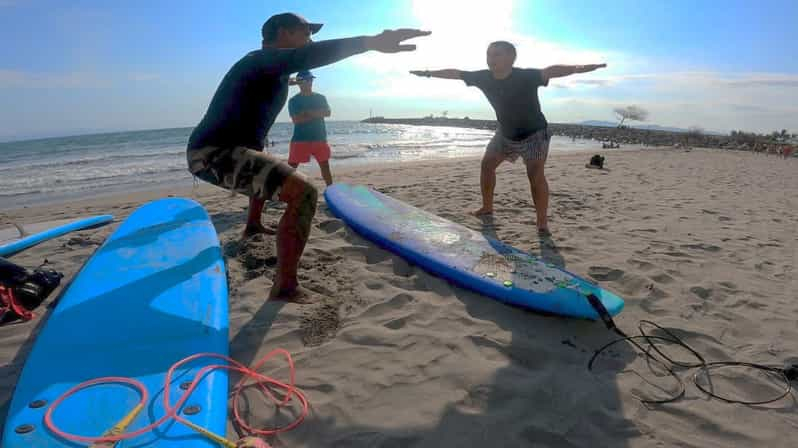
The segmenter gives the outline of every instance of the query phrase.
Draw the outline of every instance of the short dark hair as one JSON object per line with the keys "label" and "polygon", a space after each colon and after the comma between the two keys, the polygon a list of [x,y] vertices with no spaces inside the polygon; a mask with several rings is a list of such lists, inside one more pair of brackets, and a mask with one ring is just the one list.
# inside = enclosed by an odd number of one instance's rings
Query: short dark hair
{"label": "short dark hair", "polygon": [[515,46],[511,43],[507,41],[494,41],[489,45],[489,49],[491,47],[499,47],[512,54],[513,58],[517,55]]}

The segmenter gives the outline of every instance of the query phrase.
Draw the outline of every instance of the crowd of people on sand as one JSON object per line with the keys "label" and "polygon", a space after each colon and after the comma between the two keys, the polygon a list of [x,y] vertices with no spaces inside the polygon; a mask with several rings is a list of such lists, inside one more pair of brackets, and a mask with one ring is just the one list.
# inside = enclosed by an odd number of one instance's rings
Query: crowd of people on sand
{"label": "crowd of people on sand", "polygon": [[[287,204],[276,231],[277,263],[270,299],[304,302],[312,300],[309,293],[300,287],[297,277],[299,261],[309,236],[319,192],[296,168],[314,157],[318,162],[327,186],[334,182],[329,168],[330,148],[326,141],[324,119],[332,114],[325,97],[312,90],[313,75],[309,71],[367,51],[395,53],[415,50],[415,45],[405,44],[405,40],[430,35],[429,31],[410,29],[387,30],[375,35],[313,42],[310,37],[322,28],[321,23],[311,23],[292,12],[273,15],[262,25],[262,48],[247,53],[228,70],[212,98],[205,114],[190,136],[187,148],[188,169],[196,177],[211,184],[250,196],[250,208],[242,237],[271,232],[260,222],[266,201],[278,200]],[[542,236],[549,235],[547,216],[549,188],[544,172],[551,134],[539,102],[538,88],[547,86],[550,79],[602,69],[606,64],[578,65],[553,65],[542,69],[514,67],[516,48],[509,41],[495,41],[486,50],[487,69],[474,71],[456,69],[428,70],[410,70],[411,75],[461,81],[480,90],[497,114],[497,130],[487,146],[481,162],[480,187],[483,204],[471,214],[478,216],[492,215],[497,166],[506,161],[512,163],[520,159],[525,166],[537,218],[537,231]],[[289,87],[297,84],[301,91],[289,101],[289,113],[295,125],[287,163],[264,151],[267,134],[287,101]]]}

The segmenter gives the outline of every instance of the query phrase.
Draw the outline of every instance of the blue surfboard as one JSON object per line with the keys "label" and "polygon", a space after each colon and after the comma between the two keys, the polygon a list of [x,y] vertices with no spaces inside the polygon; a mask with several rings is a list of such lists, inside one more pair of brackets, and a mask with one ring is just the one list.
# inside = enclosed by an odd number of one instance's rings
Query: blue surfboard
{"label": "blue surfboard", "polygon": [[[162,404],[165,375],[171,365],[188,356],[201,352],[228,353],[228,302],[226,272],[216,231],[204,208],[191,199],[169,198],[145,204],[128,217],[84,265],[63,294],[41,330],[27,359],[15,390],[4,429],[2,446],[8,448],[37,447],[82,447],[55,436],[44,424],[44,416],[51,403],[71,388],[87,380],[110,376],[128,377],[141,381],[150,392],[149,403],[124,432],[131,432],[157,421],[164,413]],[[141,398],[136,391],[124,385],[111,384],[91,387],[63,401],[54,411],[53,420],[60,430],[84,436],[101,436],[132,411]],[[216,371],[207,375],[186,403],[181,416],[223,437],[226,429],[228,378],[226,371]],[[120,443],[115,447],[213,447],[217,446],[183,424],[169,421],[150,433]],[[214,359],[201,359],[186,365],[170,389],[172,405],[183,394],[179,384],[190,380],[204,365],[224,363]],[[190,416],[184,410],[191,408]]]}
{"label": "blue surfboard", "polygon": [[100,215],[87,218],[80,219],[31,235],[23,237],[15,241],[6,244],[0,245],[0,256],[9,256],[40,243],[44,241],[58,237],[71,232],[105,224],[110,222],[114,219],[112,215]]}
{"label": "blue surfboard", "polygon": [[600,318],[586,297],[590,294],[596,295],[612,316],[622,311],[624,303],[620,297],[574,274],[547,263],[538,257],[527,253],[470,229],[363,186],[335,183],[325,190],[325,199],[332,213],[364,237],[431,272],[456,284],[498,300],[534,310],[567,316],[595,320]]}

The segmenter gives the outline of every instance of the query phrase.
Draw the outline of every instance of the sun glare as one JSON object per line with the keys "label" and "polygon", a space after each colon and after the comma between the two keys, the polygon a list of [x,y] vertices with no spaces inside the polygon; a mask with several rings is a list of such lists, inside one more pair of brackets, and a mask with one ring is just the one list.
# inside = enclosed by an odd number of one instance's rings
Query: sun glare
{"label": "sun glare", "polygon": [[508,32],[512,29],[513,0],[493,0],[489,1],[479,0],[414,0],[412,8],[415,15],[423,27],[436,30],[461,37],[469,37],[477,35],[494,35]]}

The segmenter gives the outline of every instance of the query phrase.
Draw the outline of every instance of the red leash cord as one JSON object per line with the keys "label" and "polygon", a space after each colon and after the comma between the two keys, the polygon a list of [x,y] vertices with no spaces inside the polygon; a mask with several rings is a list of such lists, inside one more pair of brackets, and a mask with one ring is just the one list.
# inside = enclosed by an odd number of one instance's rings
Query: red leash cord
{"label": "red leash cord", "polygon": [[[57,407],[67,398],[86,388],[100,384],[116,383],[127,384],[138,390],[142,398],[136,408],[146,406],[149,401],[149,394],[145,386],[137,380],[121,377],[103,377],[84,382],[70,389],[51,404],[45,415],[45,426],[57,436],[70,441],[93,444],[102,443],[110,443],[134,438],[151,431],[169,420],[173,420],[186,424],[187,420],[180,416],[177,412],[195,389],[206,373],[218,369],[222,369],[240,372],[243,376],[233,389],[233,405],[235,422],[248,433],[263,436],[275,434],[290,430],[302,423],[309,411],[307,398],[295,385],[295,368],[291,355],[285,350],[277,348],[259,360],[253,367],[249,368],[226,356],[214,353],[201,353],[190,356],[172,365],[166,375],[163,398],[163,406],[166,413],[158,421],[129,433],[99,436],[86,436],[68,433],[59,429],[53,421],[52,415]],[[278,406],[284,406],[290,403],[294,398],[300,402],[302,410],[298,417],[291,423],[282,427],[270,429],[259,429],[251,427],[240,417],[238,400],[246,382],[252,378],[263,394],[267,396]],[[205,366],[196,373],[190,385],[173,407],[170,402],[170,387],[174,371],[181,366],[198,358],[214,358],[227,361],[230,365],[218,364]],[[289,383],[287,384],[257,372],[267,361],[278,355],[284,355],[289,367]],[[267,385],[285,390],[285,397],[281,400],[274,396]]]}

